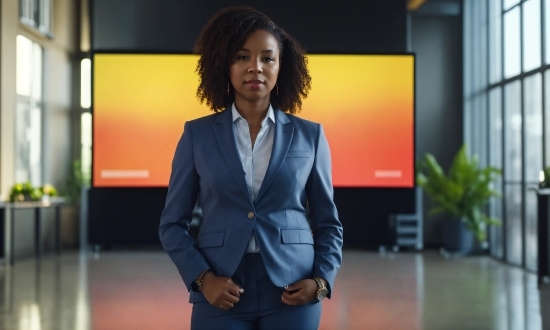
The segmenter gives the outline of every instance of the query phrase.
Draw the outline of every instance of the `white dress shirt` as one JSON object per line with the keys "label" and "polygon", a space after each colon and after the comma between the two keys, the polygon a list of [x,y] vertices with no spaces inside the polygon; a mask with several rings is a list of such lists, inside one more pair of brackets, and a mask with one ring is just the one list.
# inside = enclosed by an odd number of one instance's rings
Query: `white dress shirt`
{"label": "white dress shirt", "polygon": [[[252,144],[248,122],[239,113],[233,103],[232,108],[233,130],[237,147],[244,172],[250,198],[254,202],[265,176],[270,159],[272,151],[274,136],[274,126],[275,122],[274,111],[270,104],[267,114],[261,123],[261,128],[255,140],[254,147]],[[246,253],[258,253],[259,251],[253,230]]]}

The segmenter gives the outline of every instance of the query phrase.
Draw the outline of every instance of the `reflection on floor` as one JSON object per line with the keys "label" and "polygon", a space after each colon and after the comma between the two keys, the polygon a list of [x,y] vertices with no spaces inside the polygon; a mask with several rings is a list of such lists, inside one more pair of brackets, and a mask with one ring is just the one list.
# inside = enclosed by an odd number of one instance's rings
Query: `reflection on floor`
{"label": "reflection on floor", "polygon": [[[343,265],[337,279],[332,300],[323,302],[321,329],[389,329],[480,330],[484,329],[507,330],[542,330],[536,275],[506,265],[487,257],[471,257],[456,259],[446,259],[436,252],[384,254],[360,251],[345,251]],[[76,252],[64,252],[60,257],[47,255],[40,264],[31,259],[17,261],[13,268],[0,266],[0,328],[8,330],[89,330],[155,330],[188,329],[191,305],[187,303],[187,292],[175,268],[163,251],[106,251],[99,254],[80,254]]]}

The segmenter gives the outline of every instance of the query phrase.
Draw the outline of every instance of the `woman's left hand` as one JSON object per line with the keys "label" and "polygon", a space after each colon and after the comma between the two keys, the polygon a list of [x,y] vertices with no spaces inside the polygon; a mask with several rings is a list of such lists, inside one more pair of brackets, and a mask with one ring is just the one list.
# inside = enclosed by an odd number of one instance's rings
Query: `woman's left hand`
{"label": "woman's left hand", "polygon": [[286,287],[282,295],[282,302],[286,304],[291,306],[298,305],[302,305],[306,304],[310,302],[314,299],[317,292],[317,285],[314,279],[304,279]]}

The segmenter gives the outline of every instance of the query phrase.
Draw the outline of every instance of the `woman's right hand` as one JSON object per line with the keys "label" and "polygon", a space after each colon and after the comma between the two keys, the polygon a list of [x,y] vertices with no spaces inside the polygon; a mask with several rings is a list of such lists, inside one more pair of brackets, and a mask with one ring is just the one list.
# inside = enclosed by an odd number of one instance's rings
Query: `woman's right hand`
{"label": "woman's right hand", "polygon": [[229,277],[220,277],[210,273],[202,282],[201,289],[205,297],[210,304],[222,310],[227,310],[233,308],[236,303],[240,300],[240,296],[244,291],[241,287],[236,284]]}

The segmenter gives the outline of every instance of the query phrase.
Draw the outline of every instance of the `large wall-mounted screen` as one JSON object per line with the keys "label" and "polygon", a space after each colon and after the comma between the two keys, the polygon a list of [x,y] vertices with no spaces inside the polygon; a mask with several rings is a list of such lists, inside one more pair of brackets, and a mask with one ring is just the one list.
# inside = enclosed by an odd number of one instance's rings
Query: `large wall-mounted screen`
{"label": "large wall-mounted screen", "polygon": [[[310,74],[312,78],[312,89],[298,116],[323,124],[331,149],[333,165],[333,183],[335,187],[381,187],[414,188],[414,56],[409,54],[397,55],[349,55],[315,54],[308,56]],[[198,79],[195,69],[198,56],[186,54],[114,54],[96,53],[93,59],[93,187],[164,187],[168,185],[173,154],[186,121],[213,113],[195,97]]]}

